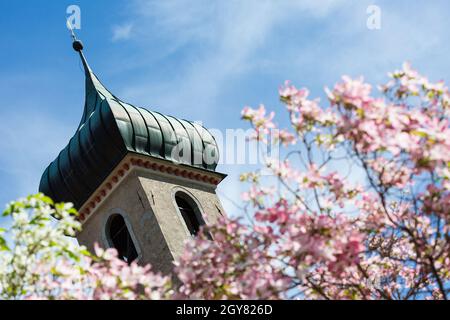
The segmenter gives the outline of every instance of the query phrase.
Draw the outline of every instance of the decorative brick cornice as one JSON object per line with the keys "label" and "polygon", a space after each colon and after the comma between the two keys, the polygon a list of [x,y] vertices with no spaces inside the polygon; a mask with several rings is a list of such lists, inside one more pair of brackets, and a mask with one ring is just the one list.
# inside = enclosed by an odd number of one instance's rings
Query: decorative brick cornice
{"label": "decorative brick cornice", "polygon": [[79,220],[84,223],[116,187],[122,179],[126,177],[133,168],[144,168],[155,172],[186,179],[205,184],[216,186],[221,182],[224,176],[215,172],[211,172],[203,171],[198,169],[167,162],[156,159],[150,159],[137,156],[127,156],[101,185],[79,210]]}

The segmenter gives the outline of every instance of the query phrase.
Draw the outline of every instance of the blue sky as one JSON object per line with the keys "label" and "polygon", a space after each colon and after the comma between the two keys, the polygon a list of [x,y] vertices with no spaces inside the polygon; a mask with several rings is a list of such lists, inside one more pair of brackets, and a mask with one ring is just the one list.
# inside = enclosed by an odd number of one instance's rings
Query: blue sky
{"label": "blue sky", "polygon": [[[385,80],[386,72],[398,68],[405,59],[433,80],[450,79],[450,21],[447,16],[450,11],[450,2],[433,0],[412,1],[318,0],[305,1],[201,0],[151,1],[135,0],[57,1],[1,0],[0,32],[2,44],[0,52],[0,203],[5,203],[18,197],[36,192],[42,172],[69,140],[75,131],[81,117],[84,100],[84,77],[79,60],[73,51],[65,23],[67,7],[72,4],[80,5],[82,24],[77,34],[85,43],[85,53],[93,69],[105,85],[123,100],[171,115],[203,122],[208,128],[248,128],[240,119],[240,111],[244,105],[256,106],[261,103],[278,112],[282,111],[277,95],[277,87],[288,79],[300,86],[308,86],[314,96],[323,97],[323,85],[332,86],[343,73],[355,76],[364,75],[368,81],[376,83]],[[236,165],[221,165],[218,170],[230,174],[219,188],[220,194],[237,199],[245,188],[237,180],[238,173],[249,168]],[[367,7],[373,3],[381,8],[381,30],[370,30],[366,27]],[[222,200],[228,212],[235,209],[223,196]],[[278,118],[279,124],[287,124],[284,118]]]}

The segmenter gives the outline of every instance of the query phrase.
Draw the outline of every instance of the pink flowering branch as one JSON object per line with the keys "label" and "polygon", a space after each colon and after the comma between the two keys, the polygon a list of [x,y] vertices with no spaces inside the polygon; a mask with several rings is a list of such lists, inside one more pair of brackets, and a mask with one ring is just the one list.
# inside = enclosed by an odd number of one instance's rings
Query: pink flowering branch
{"label": "pink flowering branch", "polygon": [[[374,98],[371,86],[361,78],[355,79],[345,77],[331,89],[325,89],[330,105],[324,108],[318,99],[310,100],[308,89],[299,89],[287,82],[279,91],[281,101],[286,105],[295,138],[295,145],[287,150],[288,156],[298,155],[298,165],[284,161],[267,160],[267,168],[271,169],[286,194],[278,199],[272,194],[269,199],[265,186],[258,180],[252,184],[253,199],[259,198],[255,209],[256,229],[265,230],[271,238],[271,247],[277,257],[289,265],[279,264],[282,271],[304,297],[376,299],[447,298],[450,290],[449,223],[450,209],[449,182],[450,146],[449,109],[450,93],[443,81],[432,83],[405,63],[402,70],[391,73],[391,80],[380,87],[382,96]],[[262,135],[276,129],[273,112],[263,122],[266,112],[262,106],[256,112],[247,107],[243,112],[243,119],[249,121],[258,131],[258,141],[273,141]],[[356,185],[343,178],[342,160],[361,177]],[[319,229],[316,224],[329,219],[329,227]]]}

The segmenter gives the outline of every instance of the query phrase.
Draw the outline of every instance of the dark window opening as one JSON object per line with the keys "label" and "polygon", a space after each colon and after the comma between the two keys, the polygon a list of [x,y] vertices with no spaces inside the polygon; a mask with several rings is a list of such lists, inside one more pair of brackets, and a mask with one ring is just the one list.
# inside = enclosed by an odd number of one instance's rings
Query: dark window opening
{"label": "dark window opening", "polygon": [[176,202],[183,218],[189,231],[192,235],[196,236],[200,230],[201,225],[205,223],[200,222],[197,218],[194,210],[192,206],[183,198],[179,196],[176,196]]}
{"label": "dark window opening", "polygon": [[[203,220],[202,215],[198,207],[194,201],[188,196],[180,192],[176,194],[175,198],[178,208],[189,231],[192,236],[196,236],[199,234],[201,227],[205,225],[205,221]],[[208,232],[204,232],[205,236],[210,240],[212,240],[212,235]]]}
{"label": "dark window opening", "polygon": [[109,225],[109,236],[113,246],[118,252],[118,257],[129,264],[135,260],[138,255],[132,239],[125,222],[123,217],[120,215],[115,215],[111,217]]}

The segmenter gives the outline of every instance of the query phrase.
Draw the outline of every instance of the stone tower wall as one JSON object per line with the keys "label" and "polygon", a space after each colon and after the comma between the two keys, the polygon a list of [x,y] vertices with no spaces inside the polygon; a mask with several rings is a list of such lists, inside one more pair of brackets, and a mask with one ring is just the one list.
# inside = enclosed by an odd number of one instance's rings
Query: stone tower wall
{"label": "stone tower wall", "polygon": [[153,266],[154,270],[169,274],[173,268],[173,263],[182,253],[185,241],[192,237],[189,232],[175,202],[175,194],[179,191],[183,192],[189,196],[195,201],[207,225],[213,223],[225,212],[215,192],[215,185],[208,184],[149,170],[144,168],[134,167],[128,173],[102,202],[90,213],[90,217],[83,225],[83,229],[77,236],[79,243],[86,246],[89,250],[93,250],[95,242],[105,248],[110,246],[106,231],[106,225],[110,216],[114,214],[121,214],[124,218],[138,253],[138,264],[145,264],[149,263]]}

